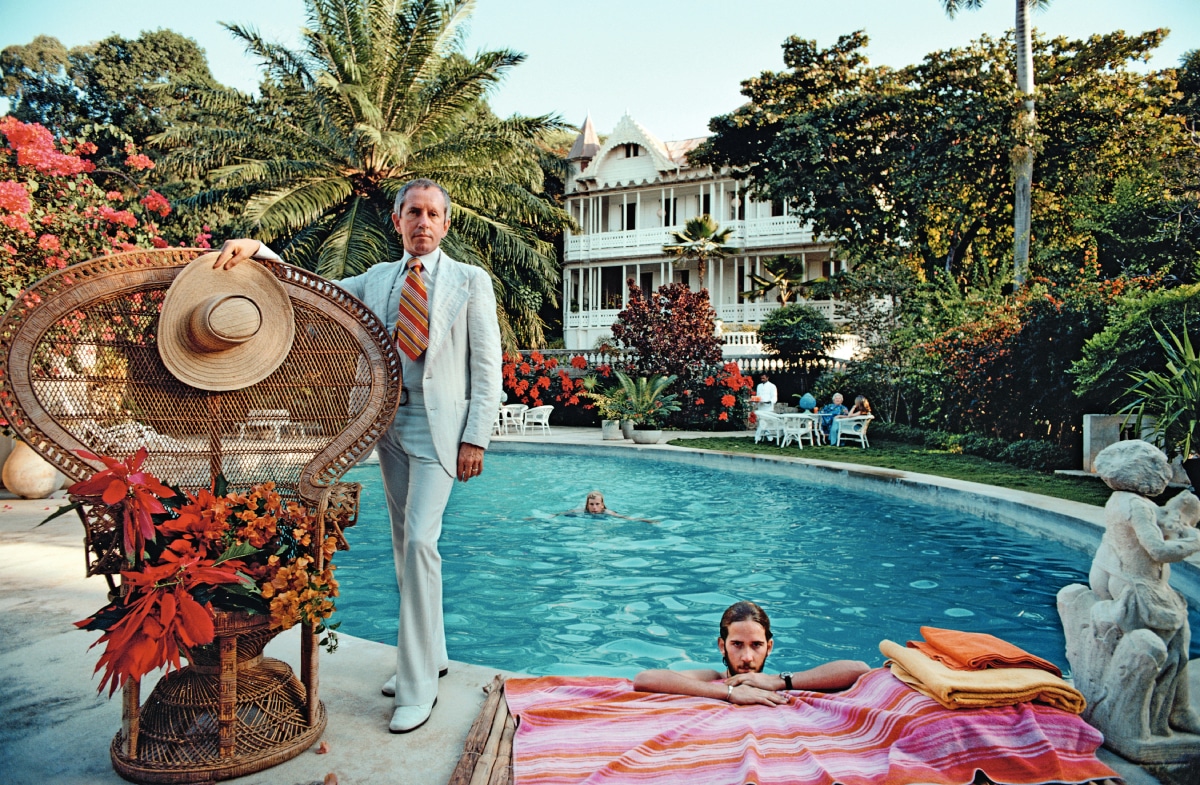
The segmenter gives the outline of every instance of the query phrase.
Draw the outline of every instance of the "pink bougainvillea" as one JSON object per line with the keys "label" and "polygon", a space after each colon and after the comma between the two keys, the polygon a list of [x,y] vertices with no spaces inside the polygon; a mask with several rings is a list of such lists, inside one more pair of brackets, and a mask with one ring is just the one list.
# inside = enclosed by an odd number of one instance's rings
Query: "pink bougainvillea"
{"label": "pink bougainvillea", "polygon": [[152,190],[139,198],[139,194],[101,188],[92,178],[96,167],[82,156],[94,154],[97,147],[90,142],[58,141],[41,125],[24,123],[11,117],[0,118],[0,234],[0,259],[0,313],[31,283],[67,265],[115,251],[165,244],[153,219],[170,213],[170,203],[160,194]]}

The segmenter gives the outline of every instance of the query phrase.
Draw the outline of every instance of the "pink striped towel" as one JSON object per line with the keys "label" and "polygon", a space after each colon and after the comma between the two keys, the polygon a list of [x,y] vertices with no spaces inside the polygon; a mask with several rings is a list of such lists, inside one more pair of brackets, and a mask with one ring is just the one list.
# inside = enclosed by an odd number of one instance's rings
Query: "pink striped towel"
{"label": "pink striped towel", "polygon": [[634,692],[626,679],[550,677],[508,680],[505,688],[510,711],[520,718],[513,749],[515,785],[627,785],[669,782],[690,785],[730,785],[734,783],[805,785],[901,785],[907,783],[968,785],[980,770],[995,782],[1022,785],[1056,782],[1073,784],[1116,775],[1093,755],[1103,738],[1076,715],[1047,706],[1028,703],[996,708],[948,710],[899,681],[885,668],[865,674],[851,689],[836,694],[794,691],[791,703],[779,707],[738,706],[710,699]]}

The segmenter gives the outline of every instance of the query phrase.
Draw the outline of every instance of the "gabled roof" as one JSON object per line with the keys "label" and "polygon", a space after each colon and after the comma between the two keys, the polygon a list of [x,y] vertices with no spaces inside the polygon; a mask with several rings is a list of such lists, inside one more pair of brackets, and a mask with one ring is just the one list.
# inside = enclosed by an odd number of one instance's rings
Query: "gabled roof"
{"label": "gabled roof", "polygon": [[[595,155],[594,160],[601,161],[617,146],[629,143],[637,144],[648,151],[656,170],[660,172],[678,171],[681,166],[672,159],[666,147],[660,140],[625,113],[605,142]],[[577,180],[595,180],[595,167],[590,167],[588,171],[577,176]]]}
{"label": "gabled roof", "polygon": [[589,114],[585,119],[584,123],[567,156],[567,160],[571,161],[594,158],[600,147],[598,137]]}

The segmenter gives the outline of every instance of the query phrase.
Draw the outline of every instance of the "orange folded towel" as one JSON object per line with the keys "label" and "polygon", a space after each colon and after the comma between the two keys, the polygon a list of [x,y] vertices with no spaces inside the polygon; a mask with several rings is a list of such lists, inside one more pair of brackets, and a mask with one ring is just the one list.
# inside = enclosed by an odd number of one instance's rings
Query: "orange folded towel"
{"label": "orange folded towel", "polygon": [[967,632],[924,626],[920,628],[924,641],[908,641],[906,646],[919,650],[927,656],[955,670],[978,670],[1007,667],[1040,669],[1061,677],[1061,670],[1054,664],[990,634]]}

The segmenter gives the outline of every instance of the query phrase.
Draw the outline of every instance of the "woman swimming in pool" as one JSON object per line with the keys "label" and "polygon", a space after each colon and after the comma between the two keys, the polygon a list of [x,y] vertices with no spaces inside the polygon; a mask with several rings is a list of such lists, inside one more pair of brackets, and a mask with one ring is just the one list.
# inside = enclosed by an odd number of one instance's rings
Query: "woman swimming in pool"
{"label": "woman swimming in pool", "polygon": [[636,518],[619,514],[607,508],[603,493],[597,489],[588,493],[585,499],[585,505],[581,508],[576,508],[559,514],[576,516],[584,514],[616,517],[628,520],[642,521],[649,523],[657,523],[657,521],[641,518]]}

